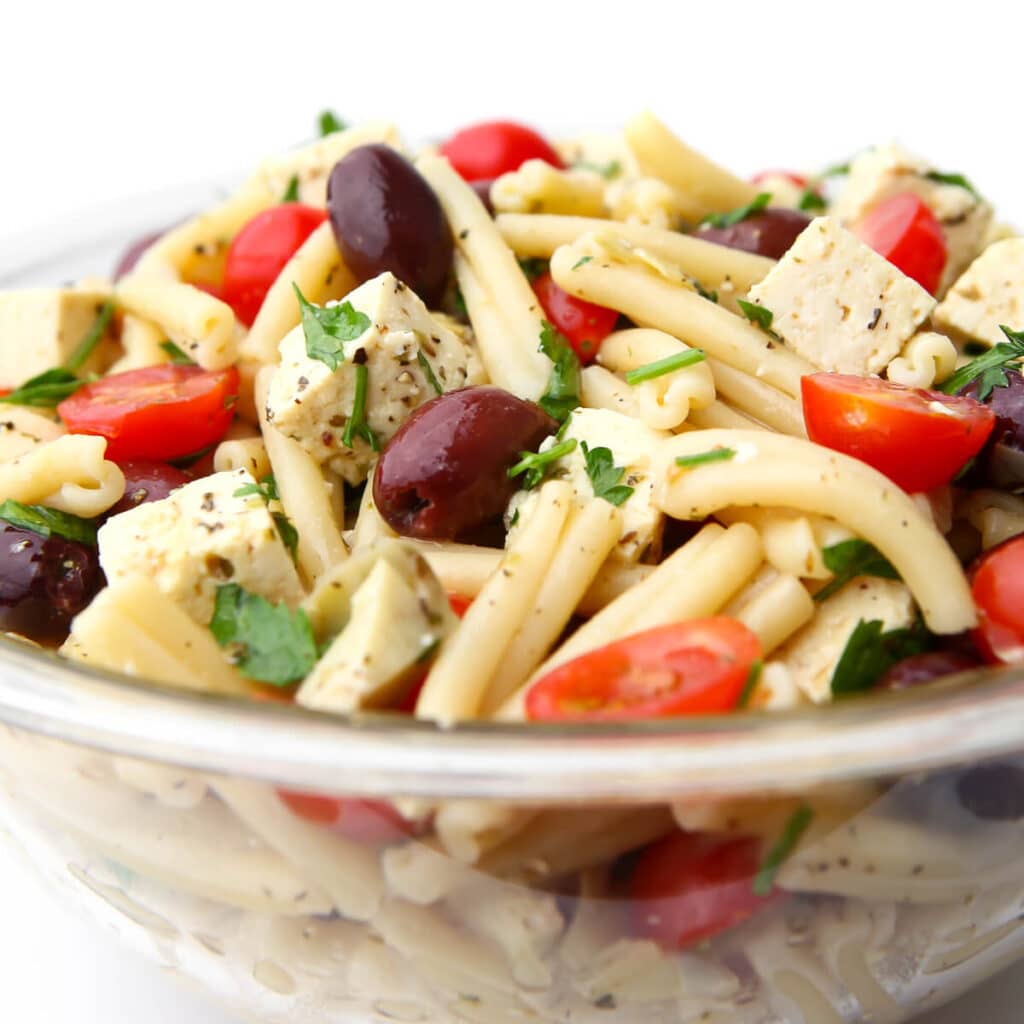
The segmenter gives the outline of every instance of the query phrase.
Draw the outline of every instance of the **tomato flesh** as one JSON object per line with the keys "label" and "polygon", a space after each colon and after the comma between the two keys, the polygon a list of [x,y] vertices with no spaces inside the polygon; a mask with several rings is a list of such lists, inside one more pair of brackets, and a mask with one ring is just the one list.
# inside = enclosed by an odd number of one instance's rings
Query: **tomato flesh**
{"label": "tomato flesh", "polygon": [[860,239],[932,294],[937,290],[947,259],[948,253],[945,237],[941,224],[924,201],[914,193],[901,193],[879,204],[869,211],[852,229]]}
{"label": "tomato flesh", "polygon": [[516,170],[528,159],[540,159],[557,168],[563,168],[564,164],[556,152],[542,136],[527,126],[512,121],[490,121],[469,126],[457,132],[441,146],[441,152],[460,176],[468,182],[491,179]]}
{"label": "tomato flesh", "polygon": [[231,422],[239,391],[239,373],[234,367],[211,372],[192,365],[164,364],[107,376],[84,386],[57,406],[58,411],[71,433],[98,435],[108,438],[106,457],[115,461],[137,459],[168,460],[181,458],[206,448],[222,438]]}
{"label": "tomato flesh", "polygon": [[526,694],[526,716],[533,721],[621,721],[729,711],[736,706],[752,668],[761,655],[758,639],[746,626],[733,619],[717,617],[668,625],[626,637],[559,666],[536,682]]}
{"label": "tomato flesh", "polygon": [[754,175],[751,179],[751,183],[757,185],[774,178],[783,178],[800,188],[806,188],[808,184],[808,180],[806,176],[795,172],[784,170],[764,170]]}
{"label": "tomato flesh", "polygon": [[972,579],[972,594],[979,615],[979,623],[971,638],[989,663],[1024,663],[1024,536],[1013,538],[985,553],[979,560]]}
{"label": "tomato flesh", "polygon": [[281,799],[296,816],[347,838],[369,845],[383,845],[407,837],[413,832],[413,827],[387,802],[354,798],[339,798],[279,788],[278,794]]}
{"label": "tomato flesh", "polygon": [[583,366],[593,361],[601,343],[613,330],[618,319],[618,312],[583,300],[568,293],[555,282],[550,273],[546,272],[534,279],[533,288],[549,320],[571,345]]}
{"label": "tomato flesh", "polygon": [[705,940],[744,921],[773,900],[773,896],[757,896],[753,890],[753,880],[759,868],[761,852],[759,839],[745,837],[729,839],[692,833],[680,832],[665,837],[647,848],[636,863],[629,885],[630,906],[636,931],[669,949],[680,949]]}
{"label": "tomato flesh", "polygon": [[[232,241],[227,253],[223,280],[218,295],[232,307],[239,320],[251,326],[270,288],[288,261],[308,238],[310,234],[326,220],[327,211],[297,203],[283,203],[258,213],[241,229]],[[218,294],[215,289],[207,288],[212,294]]]}
{"label": "tomato flesh", "polygon": [[995,426],[995,415],[990,408],[968,397],[906,387],[876,378],[818,372],[801,378],[804,418],[809,438],[816,443],[854,457],[879,470],[907,492],[927,491],[950,482],[970,459],[980,451]]}

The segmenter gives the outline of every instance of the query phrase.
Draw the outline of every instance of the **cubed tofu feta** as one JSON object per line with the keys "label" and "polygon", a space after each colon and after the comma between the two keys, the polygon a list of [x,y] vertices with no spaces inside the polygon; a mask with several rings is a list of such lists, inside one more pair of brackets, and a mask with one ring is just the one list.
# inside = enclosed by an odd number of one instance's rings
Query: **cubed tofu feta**
{"label": "cubed tofu feta", "polygon": [[[831,680],[834,668],[845,648],[850,636],[860,621],[881,620],[885,631],[910,626],[914,617],[914,604],[908,588],[899,581],[870,577],[858,577],[820,604],[815,618],[772,655],[772,663],[781,663],[796,687],[814,703],[827,703],[832,699]],[[786,676],[774,667],[771,676],[774,685],[781,693],[788,689]]]}
{"label": "cubed tofu feta", "polygon": [[[0,387],[13,388],[44,371],[63,365],[91,328],[110,294],[96,290],[48,288],[0,293]],[[104,368],[111,355],[108,344],[99,346],[83,369],[87,372]]]}
{"label": "cubed tofu feta", "polygon": [[[580,408],[573,412],[561,440],[576,439],[576,449],[552,463],[547,475],[567,480],[573,487],[577,501],[581,503],[605,499],[595,497],[592,483],[587,473],[582,444],[586,443],[590,451],[604,446],[612,452],[613,464],[626,470],[619,483],[633,488],[633,493],[620,507],[623,517],[622,535],[610,557],[634,563],[648,555],[656,556],[660,548],[664,516],[654,505],[651,463],[662,440],[671,435],[664,431],[653,430],[635,418],[609,410]],[[536,500],[536,492],[522,490],[513,495],[505,519],[514,524],[529,516],[531,503]],[[558,443],[553,436],[542,443],[539,451],[546,451]]]}
{"label": "cubed tofu feta", "polygon": [[797,238],[789,250],[763,280],[750,289],[749,298],[773,312],[772,328],[788,347],[822,370],[864,375],[882,372],[936,305],[929,293],[841,226],[834,217],[818,217]]}
{"label": "cubed tofu feta", "polygon": [[1010,238],[991,245],[977,258],[953,286],[935,311],[933,319],[936,326],[959,339],[980,341],[992,345],[1006,339],[999,328],[1001,324],[1014,329],[1024,329],[1024,238]]}
{"label": "cubed tofu feta", "polygon": [[424,370],[424,360],[441,389],[448,391],[476,381],[471,348],[433,318],[417,295],[388,271],[352,291],[344,300],[369,318],[370,326],[357,338],[344,344],[344,360],[335,370],[308,355],[302,326],[294,328],[280,342],[281,361],[271,381],[267,399],[267,415],[277,429],[302,444],[318,462],[328,466],[353,485],[365,479],[376,454],[364,438],[355,438],[351,448],[342,443],[346,424],[353,410],[357,362],[367,366],[366,420],[382,449],[415,408],[438,394]]}
{"label": "cubed tofu feta", "polygon": [[212,617],[217,587],[232,582],[265,598],[294,607],[302,600],[303,590],[294,565],[263,499],[258,494],[236,495],[237,490],[254,483],[252,476],[243,469],[213,474],[183,486],[163,500],[147,503],[113,517],[99,530],[99,560],[110,582],[136,573],[147,576],[201,625],[207,625]]}
{"label": "cubed tofu feta", "polygon": [[853,224],[876,206],[897,194],[911,192],[919,196],[928,206],[942,225],[947,247],[947,260],[937,293],[942,295],[984,247],[993,214],[992,207],[965,187],[935,179],[936,169],[923,159],[893,143],[868,149],[852,162],[850,172],[833,208],[833,213],[845,224]]}

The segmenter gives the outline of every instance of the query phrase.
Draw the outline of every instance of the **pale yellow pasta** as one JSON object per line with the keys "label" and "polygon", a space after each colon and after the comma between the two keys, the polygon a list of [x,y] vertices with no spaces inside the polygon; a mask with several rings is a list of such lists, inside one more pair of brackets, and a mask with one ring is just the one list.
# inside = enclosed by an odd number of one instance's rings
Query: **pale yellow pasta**
{"label": "pale yellow pasta", "polygon": [[795,575],[776,572],[768,583],[749,596],[742,591],[725,613],[740,620],[758,636],[763,654],[767,655],[795,633],[813,617],[815,610],[814,601],[807,590]]}
{"label": "pale yellow pasta", "polygon": [[605,184],[600,175],[587,171],[561,170],[538,158],[525,161],[516,171],[504,174],[496,179],[490,188],[490,198],[495,210],[500,212],[541,213],[594,217],[605,217]]}
{"label": "pale yellow pasta", "polygon": [[656,567],[648,564],[630,563],[613,560],[604,565],[581,599],[578,611],[584,615],[593,615],[631,588],[644,580],[653,573]]}
{"label": "pale yellow pasta", "polygon": [[944,335],[929,331],[916,334],[907,341],[900,354],[887,365],[886,376],[889,380],[902,385],[921,388],[930,388],[946,379],[956,368],[958,354],[955,345]]}
{"label": "pale yellow pasta", "polygon": [[622,515],[618,508],[603,500],[593,500],[572,511],[552,558],[545,568],[542,582],[527,616],[511,640],[481,701],[480,713],[487,718],[520,686],[541,661],[564,629],[605,560],[618,542],[622,527]]}
{"label": "pale yellow pasta", "polygon": [[5,406],[0,414],[0,463],[7,462],[23,455],[42,444],[57,439],[65,433],[64,427],[53,419],[24,406],[10,404]]}
{"label": "pale yellow pasta", "polygon": [[[703,348],[709,356],[771,385],[792,398],[799,398],[801,376],[814,371],[812,367],[798,356],[777,346],[768,335],[722,307],[648,269],[633,265],[616,265],[606,258],[607,250],[598,236],[585,236],[572,245],[559,248],[551,259],[551,271],[557,283],[572,294],[622,312],[639,324],[658,328],[693,346]],[[592,259],[580,265],[587,255]]]}
{"label": "pale yellow pasta", "polygon": [[249,332],[240,347],[241,355],[264,364],[277,364],[280,356],[278,346],[282,338],[300,322],[300,311],[295,289],[296,285],[308,302],[321,306],[331,299],[339,299],[356,287],[358,282],[345,265],[338,250],[330,221],[325,221],[306,240],[286,264],[268,291]]}
{"label": "pale yellow pasta", "polygon": [[523,398],[535,400],[545,391],[552,364],[538,349],[542,315],[540,305],[513,254],[473,189],[455,173],[444,158],[428,155],[417,161],[417,167],[433,188],[446,214],[459,251],[463,256],[479,286],[497,311],[506,329],[504,345],[486,344],[479,331],[459,273],[459,278],[478,340],[485,370],[493,383]]}
{"label": "pale yellow pasta", "polygon": [[980,489],[969,492],[957,505],[957,515],[968,520],[981,535],[982,548],[986,550],[1014,536],[1024,533],[1024,498],[1004,491],[989,489]]}
{"label": "pale yellow pasta", "polygon": [[128,311],[158,326],[167,338],[204,369],[217,370],[231,366],[238,359],[238,339],[234,312],[226,303],[192,285],[171,280],[151,280],[134,272],[119,283],[116,296],[117,303]]}
{"label": "pale yellow pasta", "polygon": [[[691,411],[706,408],[715,401],[715,382],[707,360],[690,365],[632,386],[635,415],[651,428],[669,430],[677,428],[688,419]],[[649,328],[636,328],[613,332],[602,343],[596,360],[604,367],[622,375],[647,364],[688,351],[690,347],[665,332]]]}
{"label": "pale yellow pasta", "polygon": [[779,432],[799,437],[806,437],[806,430],[800,401],[745,372],[736,369],[716,359],[708,358],[708,366],[713,376],[715,389],[733,407],[751,417],[755,417],[765,425]]}
{"label": "pale yellow pasta", "polygon": [[596,364],[583,368],[581,375],[581,384],[580,393],[581,403],[585,408],[603,409],[638,418],[638,414],[635,390],[617,375],[604,367]]}
{"label": "pale yellow pasta", "polygon": [[285,436],[266,421],[266,393],[273,367],[265,367],[256,378],[256,399],[263,439],[282,505],[298,534],[297,563],[306,584],[310,587],[334,565],[348,556],[327,492],[327,485],[319,465],[299,443]]}
{"label": "pale yellow pasta", "polygon": [[488,800],[459,799],[443,801],[435,810],[434,827],[439,844],[451,856],[464,864],[476,864],[487,851],[500,845],[523,828],[538,813],[534,808],[504,805]]}
{"label": "pale yellow pasta", "polygon": [[249,696],[252,687],[227,661],[209,630],[198,625],[150,580],[141,576],[129,576],[120,579],[103,589],[85,610],[75,617],[65,653],[73,659],[152,682],[162,683],[189,690],[238,696]]}
{"label": "pale yellow pasta", "polygon": [[684,143],[650,112],[643,112],[626,123],[624,133],[629,148],[642,171],[667,183],[686,201],[684,216],[693,223],[710,213],[728,211],[752,201],[757,195],[757,187],[726,171]]}
{"label": "pale yellow pasta", "polygon": [[813,517],[781,509],[744,507],[721,509],[715,516],[725,523],[746,522],[757,528],[761,535],[767,561],[778,571],[803,578],[822,580],[830,578],[832,574],[825,565]]}
{"label": "pale yellow pasta", "polygon": [[[975,612],[963,571],[946,541],[905,493],[875,470],[860,461],[800,439],[756,431],[707,430],[678,435],[665,442],[657,457],[655,501],[667,514],[684,519],[700,519],[730,506],[783,506],[835,519],[874,545],[891,561],[913,594],[930,629],[939,634],[960,632],[976,624]],[[676,465],[675,458],[702,454],[719,447],[735,451],[734,458],[686,468]]]}
{"label": "pale yellow pasta", "polygon": [[750,430],[767,429],[764,425],[744,414],[719,398],[710,406],[704,409],[691,411],[687,422],[688,426],[700,429],[714,429],[718,428]]}
{"label": "pale yellow pasta", "polygon": [[122,471],[115,463],[105,460],[106,439],[96,436],[67,434],[35,446],[22,455],[0,465],[0,501],[11,499],[27,504],[41,504],[61,511],[88,518],[97,516],[115,504],[124,494],[125,481]]}
{"label": "pale yellow pasta", "polygon": [[386,848],[381,855],[381,866],[390,892],[402,899],[421,905],[427,905],[436,902],[455,889],[466,883],[467,871],[462,862],[442,852],[439,841],[434,835]]}
{"label": "pale yellow pasta", "polygon": [[219,472],[246,469],[255,480],[260,481],[271,472],[270,460],[262,437],[223,440],[215,449],[213,459],[214,472]]}
{"label": "pale yellow pasta", "polygon": [[347,545],[351,551],[361,550],[374,544],[383,539],[397,537],[396,532],[388,525],[380,514],[374,501],[372,481],[364,487],[355,524],[350,536],[346,537]]}
{"label": "pale yellow pasta", "polygon": [[687,204],[669,185],[659,179],[648,177],[619,179],[610,183],[605,190],[604,201],[611,218],[617,221],[632,223],[668,230],[677,228]]}
{"label": "pale yellow pasta", "polygon": [[563,481],[551,481],[541,487],[536,504],[520,525],[496,572],[491,576],[454,633],[444,644],[428,676],[416,708],[417,717],[448,723],[475,716],[494,672],[515,633],[528,615],[555,551],[572,503],[572,487]]}
{"label": "pale yellow pasta", "polygon": [[126,312],[123,317],[120,338],[123,354],[110,368],[109,372],[113,374],[169,362],[171,355],[161,346],[167,339],[166,333],[149,320]]}

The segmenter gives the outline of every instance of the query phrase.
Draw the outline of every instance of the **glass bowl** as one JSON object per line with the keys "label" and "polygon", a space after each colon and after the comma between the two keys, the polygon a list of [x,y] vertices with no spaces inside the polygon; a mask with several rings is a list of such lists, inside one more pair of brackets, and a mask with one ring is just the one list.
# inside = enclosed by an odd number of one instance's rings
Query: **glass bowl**
{"label": "glass bowl", "polygon": [[[70,664],[11,638],[0,640],[0,815],[42,874],[84,911],[251,1020],[330,1024],[393,1021],[574,1024],[837,1024],[901,1022],[947,1001],[1024,954],[1024,671],[972,672],[915,692],[854,700],[825,710],[705,718],[600,729],[476,724],[445,730],[391,714],[341,719],[275,703],[246,704],[181,693]],[[729,842],[752,836],[769,851],[801,808],[811,811],[810,825],[777,871],[774,891],[735,926],[701,940],[699,918],[709,903],[750,909],[749,880],[731,888],[706,870],[683,905],[630,898],[637,850],[681,826]],[[195,190],[132,204],[59,232],[62,250],[37,233],[18,266],[0,264],[0,286],[13,287],[106,270],[121,243],[208,200]],[[673,952],[644,935],[679,917],[697,940]],[[399,826],[395,804],[415,826]]]}

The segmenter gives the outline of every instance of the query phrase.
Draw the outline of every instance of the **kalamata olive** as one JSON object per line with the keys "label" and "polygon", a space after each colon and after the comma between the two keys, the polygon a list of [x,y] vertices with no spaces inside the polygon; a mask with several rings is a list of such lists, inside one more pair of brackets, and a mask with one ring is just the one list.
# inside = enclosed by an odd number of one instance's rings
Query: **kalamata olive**
{"label": "kalamata olive", "polygon": [[162,237],[165,231],[158,231],[144,236],[132,243],[122,254],[116,266],[113,279],[118,280],[128,274],[136,265],[147,249]]}
{"label": "kalamata olive", "polygon": [[[986,445],[978,455],[974,466],[963,481],[969,485],[1013,489],[1024,485],[1024,377],[1017,370],[1006,370],[1006,386],[993,387],[984,401],[996,414],[996,424]],[[981,380],[977,379],[961,389],[960,394],[977,399]]]}
{"label": "kalamata olive", "polygon": [[166,498],[173,490],[189,482],[193,478],[181,470],[164,462],[142,459],[124,460],[119,465],[125,477],[125,491],[123,497],[105,513],[107,518],[136,507],[141,504]]}
{"label": "kalamata olive", "polygon": [[70,619],[87,605],[102,584],[95,548],[54,536],[46,537],[5,523],[0,531],[0,628],[21,634],[40,643],[59,643],[67,634]]}
{"label": "kalamata olive", "polygon": [[364,282],[388,270],[413,289],[427,305],[437,306],[452,264],[453,243],[447,219],[431,187],[407,159],[384,144],[371,144],[354,149],[335,165],[328,179],[328,212],[339,250],[350,270]]}
{"label": "kalamata olive", "polygon": [[488,212],[493,218],[495,211],[490,196],[490,191],[495,179],[481,179],[469,183],[481,200]]}
{"label": "kalamata olive", "polygon": [[775,259],[780,259],[811,220],[804,213],[791,209],[770,207],[751,215],[731,226],[721,228],[706,224],[699,227],[696,234],[699,238],[732,248]]}
{"label": "kalamata olive", "polygon": [[982,663],[979,657],[953,650],[938,650],[911,656],[898,662],[883,675],[877,684],[878,688],[890,690],[903,690],[931,682],[944,676],[980,667]]}
{"label": "kalamata olive", "polygon": [[376,466],[373,495],[377,510],[398,534],[426,539],[453,539],[468,534],[501,515],[521,482],[509,478],[506,471],[518,461],[520,451],[535,450],[543,439],[556,431],[559,425],[538,406],[498,388],[489,386],[460,389],[441,395],[419,407],[393,437]]}
{"label": "kalamata olive", "polygon": [[1004,762],[995,762],[974,766],[963,773],[957,780],[956,792],[961,805],[976,818],[986,821],[1017,821],[1024,817],[1024,771],[1017,765]]}

